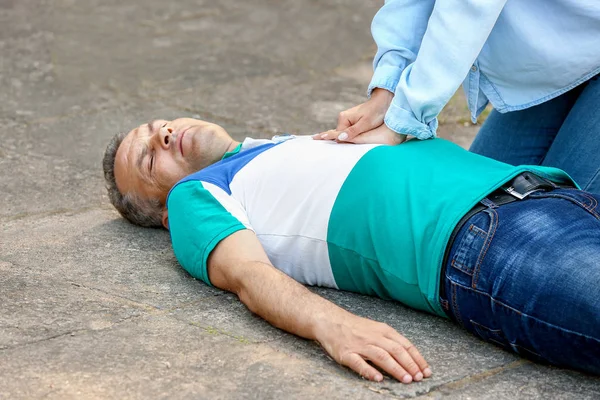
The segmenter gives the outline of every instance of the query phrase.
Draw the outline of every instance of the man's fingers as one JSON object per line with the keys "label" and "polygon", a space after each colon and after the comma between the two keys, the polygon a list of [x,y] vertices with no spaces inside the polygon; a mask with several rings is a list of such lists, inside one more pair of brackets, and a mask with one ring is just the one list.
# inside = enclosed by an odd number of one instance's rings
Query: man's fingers
{"label": "man's fingers", "polygon": [[366,349],[362,353],[363,356],[388,373],[400,382],[407,384],[413,382],[413,376],[407,372],[389,352],[378,346],[372,345],[368,345]]}
{"label": "man's fingers", "polygon": [[411,355],[412,359],[416,362],[419,368],[422,372],[424,378],[429,378],[432,374],[431,369],[426,361],[420,353],[415,346],[411,345],[410,347],[406,348],[407,352]]}
{"label": "man's fingers", "polygon": [[344,365],[350,368],[365,378],[370,380],[379,382],[383,380],[382,374],[376,369],[370,365],[359,355],[355,353],[350,353],[343,356],[340,361],[340,364]]}
{"label": "man's fingers", "polygon": [[[406,348],[402,345],[394,341],[387,339],[383,339],[386,341],[382,343],[383,348],[388,351],[401,366],[412,376],[415,381],[419,381],[424,378],[424,374],[420,367],[417,363],[415,359],[409,350],[415,349],[414,347]],[[416,353],[418,354],[418,350]]]}
{"label": "man's fingers", "polygon": [[424,378],[429,378],[432,374],[431,369],[426,361],[415,346],[407,339],[394,330],[386,337],[404,348],[417,365],[422,373]]}

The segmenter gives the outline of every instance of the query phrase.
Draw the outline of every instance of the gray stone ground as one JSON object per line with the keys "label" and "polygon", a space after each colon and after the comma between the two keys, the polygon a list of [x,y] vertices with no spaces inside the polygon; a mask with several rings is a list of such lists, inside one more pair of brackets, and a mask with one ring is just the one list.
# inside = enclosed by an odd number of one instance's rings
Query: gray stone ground
{"label": "gray stone ground", "polygon": [[[363,101],[375,48],[369,35],[370,20],[382,2],[371,0],[245,0],[118,1],[114,0],[0,0],[0,291],[0,399],[59,398],[330,398],[334,399],[425,398],[560,398],[591,399],[600,397],[600,380],[577,372],[536,365],[472,337],[442,319],[418,313],[397,304],[346,293],[323,290],[317,292],[355,313],[387,322],[415,342],[432,365],[435,376],[421,383],[405,385],[386,379],[381,385],[368,382],[332,362],[315,343],[279,331],[251,314],[233,296],[210,288],[188,276],[175,262],[166,231],[138,229],[121,220],[108,204],[104,193],[100,162],[105,145],[113,134],[155,117],[198,116],[221,124],[239,139],[245,136],[265,137],[283,131],[305,135],[333,127],[338,111]],[[441,119],[440,134],[467,147],[478,128],[469,124],[465,106],[455,99]]]}

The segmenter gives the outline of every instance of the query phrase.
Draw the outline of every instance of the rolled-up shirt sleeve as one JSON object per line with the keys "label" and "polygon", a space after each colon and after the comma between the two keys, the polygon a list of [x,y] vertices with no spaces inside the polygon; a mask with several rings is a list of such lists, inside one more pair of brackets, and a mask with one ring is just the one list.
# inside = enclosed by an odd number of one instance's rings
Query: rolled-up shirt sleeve
{"label": "rolled-up shirt sleeve", "polygon": [[372,22],[371,29],[372,35],[377,45],[377,52],[373,62],[374,73],[368,88],[367,94],[369,98],[374,88],[382,88],[394,93],[399,81],[402,71],[411,63],[415,61],[430,16],[435,2],[434,0],[387,0],[384,5],[376,14]]}
{"label": "rolled-up shirt sleeve", "polygon": [[[384,119],[385,124],[395,132],[412,135],[419,139],[435,138],[438,124],[437,117],[468,74],[495,24],[507,0],[439,0],[434,2],[432,10],[429,14],[423,5],[403,0],[393,0],[386,2],[373,21],[373,25],[378,25],[373,31],[373,35],[378,45],[377,62],[373,79],[369,87],[382,87],[388,90],[392,87],[397,76],[396,84],[393,91],[395,95]],[[427,18],[425,31],[421,38],[418,28],[411,39],[407,34],[398,36],[399,29],[393,26],[406,24],[405,20],[419,21],[419,27],[423,18]],[[396,63],[398,71],[391,69],[392,63]],[[382,78],[386,69],[390,74]],[[379,74],[377,68],[384,68]],[[389,31],[384,34],[378,30]],[[381,48],[380,42],[386,46]],[[417,15],[417,10],[422,13]]]}

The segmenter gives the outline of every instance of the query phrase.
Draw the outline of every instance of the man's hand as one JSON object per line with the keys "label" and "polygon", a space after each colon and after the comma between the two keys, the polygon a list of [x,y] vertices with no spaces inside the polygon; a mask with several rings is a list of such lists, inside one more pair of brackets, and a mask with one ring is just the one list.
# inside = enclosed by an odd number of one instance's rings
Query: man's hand
{"label": "man's hand", "polygon": [[317,340],[332,358],[339,363],[352,369],[369,380],[382,381],[384,377],[377,369],[367,363],[369,361],[398,380],[406,384],[430,377],[432,373],[427,363],[416,348],[404,337],[388,325],[348,313],[342,322],[338,323],[324,320],[316,330]]}
{"label": "man's hand", "polygon": [[370,99],[364,103],[339,113],[338,122],[336,129],[315,135],[314,138],[318,140],[337,140],[343,142],[357,143],[358,136],[384,125],[384,118],[393,98],[394,94],[384,89],[376,88],[372,93]]}

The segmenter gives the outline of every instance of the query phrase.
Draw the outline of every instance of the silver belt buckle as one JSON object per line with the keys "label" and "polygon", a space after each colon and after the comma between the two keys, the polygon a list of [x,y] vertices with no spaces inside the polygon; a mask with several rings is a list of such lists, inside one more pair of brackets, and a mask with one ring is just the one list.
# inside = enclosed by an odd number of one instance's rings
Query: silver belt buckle
{"label": "silver belt buckle", "polygon": [[517,192],[513,186],[509,186],[508,188],[503,188],[506,192],[520,200],[524,199],[532,193],[542,190],[544,189],[540,188],[539,188],[528,191],[524,193]]}

